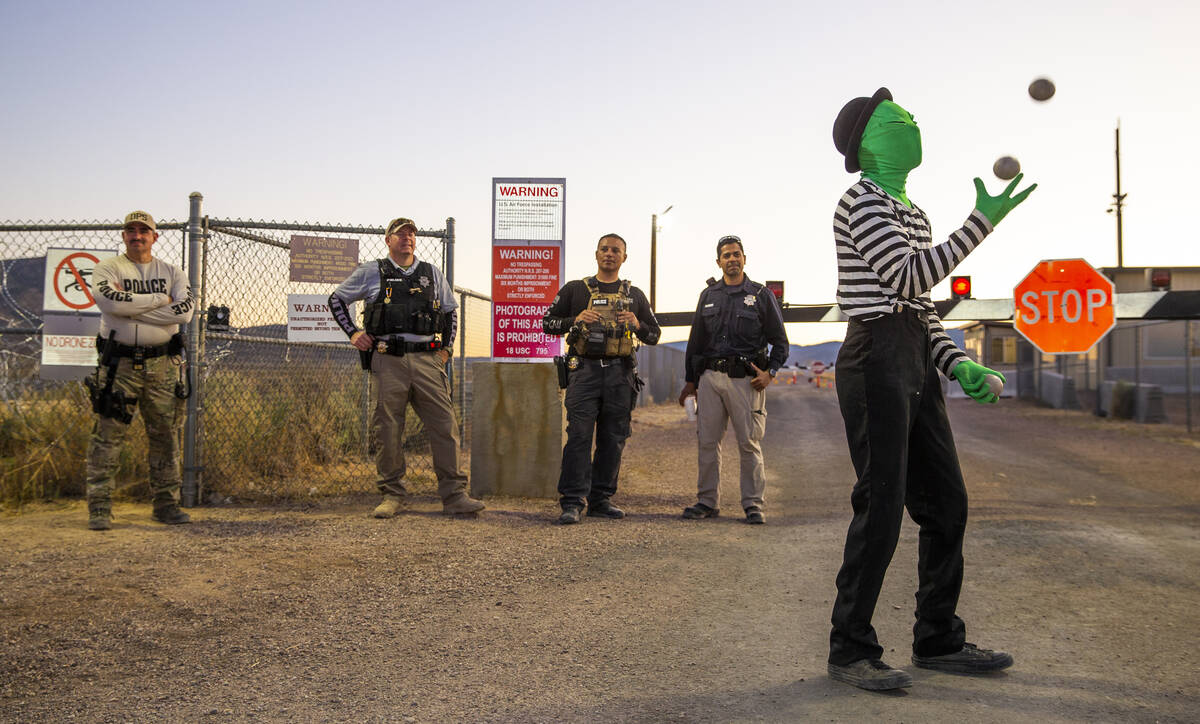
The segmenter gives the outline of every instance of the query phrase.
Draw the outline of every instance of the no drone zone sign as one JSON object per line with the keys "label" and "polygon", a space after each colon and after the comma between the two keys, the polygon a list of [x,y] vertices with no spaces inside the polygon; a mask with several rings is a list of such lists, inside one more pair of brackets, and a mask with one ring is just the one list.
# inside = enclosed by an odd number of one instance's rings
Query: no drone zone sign
{"label": "no drone zone sign", "polygon": [[92,276],[95,267],[101,260],[117,255],[115,250],[52,248],[46,252],[43,310],[49,312],[72,312],[80,314],[99,314],[93,294]]}

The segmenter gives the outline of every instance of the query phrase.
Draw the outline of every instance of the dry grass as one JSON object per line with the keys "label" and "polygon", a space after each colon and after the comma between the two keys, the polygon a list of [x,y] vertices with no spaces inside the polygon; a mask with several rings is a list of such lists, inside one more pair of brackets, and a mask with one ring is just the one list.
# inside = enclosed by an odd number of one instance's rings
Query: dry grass
{"label": "dry grass", "polygon": [[[261,370],[252,374],[219,371],[209,376],[204,392],[202,480],[206,497],[224,500],[297,500],[371,490],[374,473],[371,452],[364,438],[362,392],[357,376],[331,366],[307,366],[282,373]],[[32,501],[85,495],[85,459],[94,418],[82,383],[70,383],[0,403],[0,507],[16,509]],[[116,477],[116,499],[149,500],[147,441],[138,415],[122,452]],[[416,457],[426,448],[422,426],[410,408],[406,446]],[[416,491],[436,488],[433,477],[417,469],[408,477]]]}

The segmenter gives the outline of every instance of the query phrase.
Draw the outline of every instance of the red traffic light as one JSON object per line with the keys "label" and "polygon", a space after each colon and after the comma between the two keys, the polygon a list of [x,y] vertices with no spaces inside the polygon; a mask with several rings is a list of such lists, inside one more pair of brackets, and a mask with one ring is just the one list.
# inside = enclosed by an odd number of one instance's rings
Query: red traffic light
{"label": "red traffic light", "polygon": [[1156,268],[1151,270],[1150,274],[1152,290],[1169,290],[1171,286],[1171,269],[1164,269]]}
{"label": "red traffic light", "polygon": [[951,291],[953,299],[967,299],[971,297],[971,276],[951,276]]}
{"label": "red traffic light", "polygon": [[775,296],[782,305],[784,293],[784,281],[766,281],[765,285]]}

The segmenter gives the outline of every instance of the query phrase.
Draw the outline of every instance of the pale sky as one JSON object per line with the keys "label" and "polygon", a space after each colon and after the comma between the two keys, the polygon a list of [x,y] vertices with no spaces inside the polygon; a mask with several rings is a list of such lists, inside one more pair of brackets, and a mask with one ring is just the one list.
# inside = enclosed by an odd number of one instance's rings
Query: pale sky
{"label": "pale sky", "polygon": [[[752,279],[783,279],[791,303],[832,303],[837,279],[831,224],[835,203],[856,176],[845,173],[831,138],[832,122],[844,102],[886,85],[922,127],[925,162],[909,176],[908,196],[929,214],[939,240],[959,226],[974,206],[974,175],[998,191],[991,165],[999,155],[1015,155],[1038,188],[956,272],[972,275],[977,298],[1003,298],[1040,259],[1083,257],[1097,267],[1116,264],[1115,222],[1105,211],[1114,190],[1113,128],[1121,119],[1126,265],[1200,265],[1187,173],[1200,166],[1192,130],[1200,113],[1197,3],[1183,1],[891,2],[559,2],[77,2],[0,0],[0,220],[114,220],[139,207],[163,219],[186,219],[188,193],[200,190],[211,217],[380,225],[401,214],[435,229],[452,215],[458,226],[457,284],[490,293],[490,181],[493,176],[567,178],[567,277],[594,272],[593,249],[600,234],[615,230],[630,242],[624,276],[648,292],[650,215],[674,204],[659,238],[658,312],[692,310],[705,278],[716,273],[714,241],[730,232],[744,239]],[[797,344],[841,338],[840,325],[791,325],[788,336]],[[1047,103],[1032,102],[1025,88],[1037,76],[1051,77],[1059,92]],[[682,339],[687,329],[674,328],[663,339]]]}

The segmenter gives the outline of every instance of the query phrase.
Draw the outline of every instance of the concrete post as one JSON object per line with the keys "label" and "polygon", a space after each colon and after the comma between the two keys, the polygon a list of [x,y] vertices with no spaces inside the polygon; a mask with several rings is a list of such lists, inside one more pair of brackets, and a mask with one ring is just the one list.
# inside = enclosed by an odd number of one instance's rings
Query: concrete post
{"label": "concrete post", "polygon": [[479,361],[473,364],[471,460],[471,490],[474,495],[499,494],[541,498],[556,498],[566,421],[555,365],[543,363],[504,363]]}

